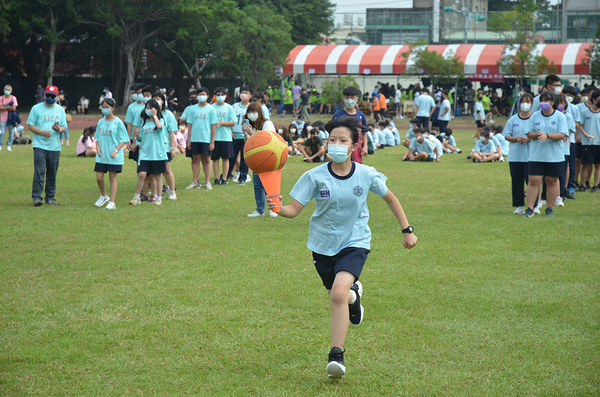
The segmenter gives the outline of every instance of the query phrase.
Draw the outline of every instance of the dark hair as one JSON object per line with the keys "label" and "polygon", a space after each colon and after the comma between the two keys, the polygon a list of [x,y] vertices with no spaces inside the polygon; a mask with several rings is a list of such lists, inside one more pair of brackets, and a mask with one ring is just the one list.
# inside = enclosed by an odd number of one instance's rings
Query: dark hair
{"label": "dark hair", "polygon": [[164,94],[161,91],[157,91],[153,93],[152,98],[157,97],[161,98],[162,102],[161,110],[164,110],[166,107],[166,99]]}
{"label": "dark hair", "polygon": [[543,92],[539,97],[539,102],[546,101],[551,101],[553,104],[553,108],[557,110],[558,104],[557,95],[551,92],[545,91],[547,92]]}
{"label": "dark hair", "polygon": [[447,137],[451,135],[452,135],[453,131],[451,128],[446,128],[445,132],[445,136]]}
{"label": "dark hair", "polygon": [[104,99],[101,104],[107,103],[109,106],[114,108],[116,105],[116,101],[114,99],[110,98],[104,98]]}
{"label": "dark hair", "polygon": [[415,129],[414,129],[413,133],[415,134],[419,133],[417,134],[423,134],[425,132],[423,128],[417,128]]}
{"label": "dark hair", "polygon": [[576,91],[574,87],[572,86],[565,86],[562,91],[562,94],[567,95],[565,94],[569,94],[571,95],[576,96]]}
{"label": "dark hair", "polygon": [[291,134],[291,129],[293,128],[297,131],[294,133],[299,134],[297,126],[293,124],[290,124],[288,128],[288,129],[290,132]]}
{"label": "dark hair", "polygon": [[413,124],[419,124],[419,119],[415,118],[414,118],[410,120],[410,123]]}
{"label": "dark hair", "polygon": [[217,93],[227,94],[226,93],[226,89],[223,87],[218,87],[214,90],[214,94],[217,95]]}
{"label": "dark hair", "polygon": [[486,125],[486,127],[485,125],[482,129],[482,134],[485,133],[489,133],[491,131],[491,127]]}
{"label": "dark hair", "polygon": [[338,128],[345,128],[349,130],[351,139],[353,144],[358,143],[359,136],[359,132],[362,128],[361,124],[356,118],[344,116],[345,117],[336,117],[331,120],[326,124],[325,128],[328,133],[331,133],[333,129]]}
{"label": "dark hair", "polygon": [[151,85],[146,85],[142,88],[142,92],[147,92],[151,93],[155,91],[155,87]]}
{"label": "dark hair", "polygon": [[289,134],[288,131],[288,127],[284,125],[280,125],[276,127],[278,131],[280,129],[282,130],[282,134],[281,135],[284,140],[287,144]]}
{"label": "dark hair", "polygon": [[545,80],[545,86],[551,85],[556,82],[561,82],[561,80],[559,76],[555,75],[548,75]]}
{"label": "dark hair", "polygon": [[[262,110],[261,105],[256,102],[251,102],[247,108],[244,118],[249,120],[249,124],[256,130],[260,130],[262,129],[264,124],[267,120],[266,118],[265,120]],[[253,121],[248,118],[248,113],[252,113],[250,112],[254,112],[258,113],[258,117],[256,121]]]}
{"label": "dark hair", "polygon": [[503,133],[504,127],[500,125],[496,125],[495,129],[496,131],[496,133],[500,133],[501,135],[502,131]]}
{"label": "dark hair", "polygon": [[197,90],[198,94],[199,94],[203,92],[205,92],[207,95],[208,97],[210,94],[210,92],[208,88],[204,87],[201,87]]}
{"label": "dark hair", "polygon": [[196,90],[192,90],[190,91],[188,96],[195,95],[199,94],[198,93]]}
{"label": "dark hair", "polygon": [[532,95],[526,92],[520,97],[520,103],[523,102],[523,99],[528,99],[529,101],[529,103],[531,103],[533,102],[533,98]]}
{"label": "dark hair", "polygon": [[343,95],[346,96],[357,96],[359,92],[358,89],[352,86],[348,86],[343,89]]}
{"label": "dark hair", "polygon": [[390,124],[389,123],[386,119],[386,121],[381,121],[377,124],[380,126],[386,127]]}
{"label": "dark hair", "polygon": [[86,128],[85,128],[82,135],[82,142],[85,143],[88,138],[95,134],[96,130],[96,126],[90,126]]}
{"label": "dark hair", "polygon": [[250,94],[254,94],[252,93],[254,92],[252,87],[248,86],[242,86],[240,89],[240,94],[242,91],[246,91],[250,93]]}
{"label": "dark hair", "polygon": [[148,116],[147,115],[145,111],[149,105],[152,109],[153,108],[157,109],[157,116],[159,120],[164,117],[163,116],[160,107],[157,101],[153,99],[150,99],[146,104],[143,109],[141,113],[141,117],[143,121],[142,126],[143,126],[150,117]]}

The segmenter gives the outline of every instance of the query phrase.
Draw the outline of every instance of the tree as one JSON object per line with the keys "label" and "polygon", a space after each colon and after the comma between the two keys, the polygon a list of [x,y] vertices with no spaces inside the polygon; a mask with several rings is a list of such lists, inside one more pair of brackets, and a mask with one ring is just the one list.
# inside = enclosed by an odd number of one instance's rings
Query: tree
{"label": "tree", "polygon": [[336,105],[341,107],[343,103],[343,89],[346,87],[352,86],[359,89],[359,86],[352,75],[347,75],[343,76],[338,76],[337,80],[329,81],[325,81],[322,86],[322,93],[321,95],[322,103]]}
{"label": "tree", "polygon": [[285,19],[292,27],[292,40],[297,44],[319,44],[323,42],[323,37],[331,33],[334,24],[333,15],[336,6],[329,0],[271,0],[278,14],[284,15]]}
{"label": "tree", "polygon": [[11,30],[8,21],[3,15],[4,13],[9,11],[10,10],[10,6],[11,5],[7,4],[6,0],[0,0],[0,41],[5,41],[7,36]]}
{"label": "tree", "polygon": [[464,79],[464,63],[460,61],[460,58],[454,56],[454,53],[448,53],[446,57],[436,52],[428,50],[427,42],[420,40],[418,42],[410,44],[408,52],[401,53],[400,57],[403,58],[403,62],[406,66],[410,58],[413,62],[406,67],[405,74],[412,75],[420,75],[429,78],[434,88],[441,84],[442,85],[453,83],[460,79]]}
{"label": "tree", "polygon": [[600,25],[599,25],[596,32],[596,37],[594,40],[594,45],[589,48],[585,50],[586,54],[585,58],[583,60],[583,66],[589,66],[590,70],[589,73],[592,80],[596,81],[600,81]]}
{"label": "tree", "polygon": [[502,71],[508,71],[507,74],[520,76],[520,87],[523,87],[526,76],[536,76],[547,71],[550,75],[557,70],[553,63],[549,63],[548,58],[541,56],[536,56],[532,51],[537,44],[536,17],[539,7],[534,0],[520,0],[511,11],[500,14],[491,14],[488,26],[490,30],[499,34],[506,40],[507,47],[501,58],[497,63]]}

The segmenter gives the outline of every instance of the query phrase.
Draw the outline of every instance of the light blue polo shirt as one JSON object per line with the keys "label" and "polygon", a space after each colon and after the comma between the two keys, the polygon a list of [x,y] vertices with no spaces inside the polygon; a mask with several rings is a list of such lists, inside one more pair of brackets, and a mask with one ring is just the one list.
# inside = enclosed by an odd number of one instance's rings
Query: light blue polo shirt
{"label": "light blue polo shirt", "polygon": [[423,136],[423,142],[421,143],[415,138],[412,139],[409,147],[413,152],[418,153],[424,152],[435,159],[434,149],[437,148],[435,144]]}
{"label": "light blue polo shirt", "polygon": [[386,177],[372,167],[353,162],[352,170],[347,176],[341,177],[334,174],[331,168],[331,162],[310,169],[300,177],[291,191],[290,195],[305,207],[314,197],[316,205],[316,209],[310,219],[309,234],[307,246],[310,250],[321,255],[332,256],[338,254],[343,248],[352,247],[370,249],[371,233],[368,223],[369,217],[369,211],[367,205],[367,196],[370,191],[382,197],[387,194]]}
{"label": "light blue polo shirt", "polygon": [[481,121],[485,119],[485,112],[483,106],[480,101],[475,101],[474,104],[474,120],[477,121]]}
{"label": "light blue polo shirt", "polygon": [[474,149],[476,151],[482,153],[495,153],[496,151],[497,146],[494,142],[493,139],[488,139],[488,142],[486,143],[480,139],[476,142]]}
{"label": "light blue polo shirt", "polygon": [[[505,125],[502,135],[505,137],[511,136],[516,138],[522,136],[526,136],[528,132],[527,129],[529,117],[524,119],[517,113],[510,118]],[[512,142],[510,144],[510,150],[507,159],[510,162],[529,162],[529,143],[523,144]]]}
{"label": "light blue polo shirt", "polygon": [[98,141],[98,145],[101,150],[102,157],[96,154],[95,162],[97,163],[115,165],[124,165],[124,158],[123,147],[118,151],[115,158],[111,158],[111,154],[121,142],[125,143],[129,143],[130,140],[125,125],[120,118],[117,117],[110,122],[104,117],[98,121],[95,135],[95,139]]}
{"label": "light blue polo shirt", "polygon": [[509,146],[510,148],[510,142],[508,142],[502,134],[497,134],[494,136],[495,142],[496,143],[497,141],[497,145],[498,147],[498,143],[502,148],[502,155],[504,156],[508,156],[510,151]]}
{"label": "light blue polo shirt", "polygon": [[600,145],[600,111],[595,113],[586,105],[584,105],[579,107],[580,112],[581,122],[583,129],[588,133],[586,134],[594,136],[598,139],[593,139],[585,137],[583,134],[580,134],[581,140],[582,145]]}
{"label": "light blue polo shirt", "polygon": [[433,99],[430,95],[422,94],[415,100],[414,107],[419,106],[419,109],[415,117],[430,117],[431,109],[435,107],[435,103]]}
{"label": "light blue polo shirt", "polygon": [[392,132],[388,127],[384,128],[383,132],[385,136],[385,141],[386,145],[390,146],[394,146],[396,145],[394,136]]}
{"label": "light blue polo shirt", "polygon": [[[528,122],[527,132],[542,132],[551,134],[556,133],[561,133],[567,136],[568,132],[566,117],[560,112],[556,110],[549,116],[543,115],[541,111],[533,113]],[[564,157],[563,140],[557,140],[547,139],[543,144],[536,139],[530,141],[529,162],[540,162],[555,163],[564,161]]]}
{"label": "light blue polo shirt", "polygon": [[414,136],[414,131],[411,124],[411,126],[409,128],[405,137],[407,139],[412,139],[416,136]]}
{"label": "light blue polo shirt", "polygon": [[[219,105],[216,103],[212,105],[215,109],[217,113],[217,117],[218,121],[223,122],[236,122],[237,120],[235,112],[232,106],[226,103]],[[221,126],[216,128],[215,141],[233,142],[232,133],[232,127]]]}
{"label": "light blue polo shirt", "polygon": [[207,104],[206,106],[200,107],[199,105],[195,105],[190,109],[188,111],[186,123],[192,125],[190,138],[190,142],[209,143],[211,142],[211,126],[218,123],[217,117],[217,113],[213,106]]}
{"label": "light blue polo shirt", "polygon": [[570,153],[570,138],[574,137],[575,127],[575,123],[573,118],[571,114],[567,112],[566,112],[562,114],[564,114],[566,118],[569,139],[563,143],[564,155],[569,157]]}
{"label": "light blue polo shirt", "polygon": [[46,106],[44,101],[33,106],[28,116],[27,125],[34,126],[42,130],[46,130],[51,133],[51,137],[48,138],[38,134],[32,133],[32,147],[49,151],[61,151],[62,147],[60,140],[60,136],[59,132],[53,130],[52,127],[57,121],[61,127],[67,127],[66,117],[65,112],[62,106],[55,104],[51,107]]}
{"label": "light blue polo shirt", "polygon": [[[450,103],[448,99],[444,99],[442,102],[439,112],[438,120],[445,121],[450,121],[451,119],[451,107]],[[442,115],[445,110],[447,114],[443,115]]]}

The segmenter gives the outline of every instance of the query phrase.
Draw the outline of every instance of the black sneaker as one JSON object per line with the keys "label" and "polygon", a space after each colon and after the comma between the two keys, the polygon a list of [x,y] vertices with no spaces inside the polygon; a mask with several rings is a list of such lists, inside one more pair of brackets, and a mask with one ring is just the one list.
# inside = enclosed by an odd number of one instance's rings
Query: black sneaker
{"label": "black sneaker", "polygon": [[41,206],[43,204],[43,200],[40,198],[34,198],[33,201],[33,205],[36,207]]}
{"label": "black sneaker", "polygon": [[143,202],[148,202],[149,199],[148,196],[146,196],[142,194],[140,196],[140,201]]}
{"label": "black sneaker", "polygon": [[583,185],[581,185],[575,190],[579,192],[584,192],[586,191],[586,187]]}
{"label": "black sneaker", "polygon": [[343,356],[344,352],[343,350],[337,347],[333,347],[330,351],[329,355],[328,362],[326,369],[329,379],[341,379],[345,373],[344,358]]}
{"label": "black sneaker", "polygon": [[51,205],[60,205],[55,198],[51,197],[53,198],[47,198],[46,200],[46,204]]}
{"label": "black sneaker", "polygon": [[219,184],[223,186],[228,184],[228,180],[220,179],[220,183]]}
{"label": "black sneaker", "polygon": [[533,217],[534,215],[533,209],[527,208],[525,211],[524,215],[522,216],[529,218]]}
{"label": "black sneaker", "polygon": [[565,199],[573,200],[577,198],[576,197],[568,191],[565,191],[564,196]]}
{"label": "black sneaker", "polygon": [[596,186],[595,186],[591,188],[590,191],[592,193],[596,193],[598,191],[598,187]]}
{"label": "black sneaker", "polygon": [[553,209],[551,208],[546,208],[545,211],[545,215],[548,217],[552,217],[554,216]]}
{"label": "black sneaker", "polygon": [[238,185],[245,185],[246,182],[244,181],[238,181]]}
{"label": "black sneaker", "polygon": [[577,182],[574,182],[574,189],[578,189],[581,185]]}
{"label": "black sneaker", "polygon": [[214,184],[215,185],[221,185],[220,179],[215,179]]}
{"label": "black sneaker", "polygon": [[357,280],[351,287],[350,289],[355,292],[356,296],[356,300],[353,304],[349,304],[349,314],[350,322],[354,325],[359,325],[362,321],[364,314],[364,309],[360,302],[361,301],[362,293],[363,288],[361,282]]}

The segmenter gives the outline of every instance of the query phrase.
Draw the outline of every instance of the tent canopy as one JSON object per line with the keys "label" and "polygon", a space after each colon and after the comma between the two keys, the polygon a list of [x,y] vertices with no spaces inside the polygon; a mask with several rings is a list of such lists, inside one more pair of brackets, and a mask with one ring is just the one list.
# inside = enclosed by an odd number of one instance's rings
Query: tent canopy
{"label": "tent canopy", "polygon": [[[409,45],[393,45],[389,46],[379,45],[301,45],[294,48],[288,56],[288,63],[284,66],[283,73],[338,74],[371,74],[380,75],[405,73],[406,66],[400,54],[409,51]],[[464,64],[464,74],[497,74],[501,73],[497,64],[503,53],[507,50],[505,45],[459,44],[453,45],[428,45],[429,51],[434,51],[445,56],[451,53],[459,57]],[[589,74],[589,66],[583,66],[582,62],[586,55],[585,50],[593,46],[593,43],[574,43],[570,44],[538,44],[533,50],[534,54],[544,56],[558,68],[558,74],[566,75]],[[412,64],[410,57],[407,64]]]}

